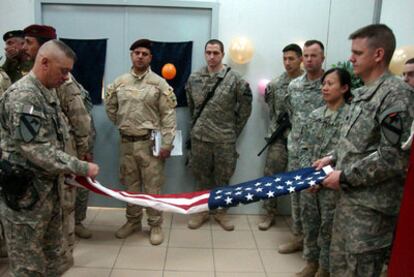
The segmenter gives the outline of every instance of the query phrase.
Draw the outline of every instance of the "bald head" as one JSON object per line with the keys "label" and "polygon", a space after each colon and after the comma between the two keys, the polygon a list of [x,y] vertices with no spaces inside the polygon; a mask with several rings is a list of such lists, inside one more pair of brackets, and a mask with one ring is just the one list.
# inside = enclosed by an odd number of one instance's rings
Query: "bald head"
{"label": "bald head", "polygon": [[69,77],[69,73],[72,69],[74,63],[76,59],[76,54],[67,45],[60,41],[56,40],[50,40],[42,45],[39,50],[36,57],[34,66],[33,71],[36,76],[46,88],[56,88],[63,84]]}

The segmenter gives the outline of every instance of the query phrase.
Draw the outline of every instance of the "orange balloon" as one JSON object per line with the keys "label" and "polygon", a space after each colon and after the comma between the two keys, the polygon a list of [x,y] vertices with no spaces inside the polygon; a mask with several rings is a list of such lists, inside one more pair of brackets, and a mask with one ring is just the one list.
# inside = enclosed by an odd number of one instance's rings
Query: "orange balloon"
{"label": "orange balloon", "polygon": [[162,68],[161,73],[164,78],[168,80],[171,80],[175,78],[176,74],[176,68],[173,64],[169,63],[166,63]]}

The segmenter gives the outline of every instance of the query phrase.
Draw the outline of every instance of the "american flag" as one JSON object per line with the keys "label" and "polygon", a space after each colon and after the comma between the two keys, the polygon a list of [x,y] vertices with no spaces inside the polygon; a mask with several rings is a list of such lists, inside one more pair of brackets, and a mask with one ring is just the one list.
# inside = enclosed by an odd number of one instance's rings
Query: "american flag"
{"label": "american flag", "polygon": [[245,204],[274,198],[303,190],[320,184],[332,168],[328,167],[318,171],[311,167],[298,170],[264,177],[238,184],[220,187],[210,190],[187,193],[157,195],[153,194],[135,193],[111,189],[101,185],[98,181],[83,177],[77,177],[73,179],[66,179],[67,184],[86,188],[96,193],[110,197],[133,204],[156,209],[162,211],[172,212],[184,214],[191,214],[211,210],[236,206],[240,204]]}

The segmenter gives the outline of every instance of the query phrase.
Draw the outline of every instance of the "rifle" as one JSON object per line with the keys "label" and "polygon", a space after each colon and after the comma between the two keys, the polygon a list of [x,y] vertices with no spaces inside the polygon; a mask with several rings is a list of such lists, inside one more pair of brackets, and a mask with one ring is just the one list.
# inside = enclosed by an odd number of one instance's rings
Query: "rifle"
{"label": "rifle", "polygon": [[259,156],[272,144],[284,133],[284,131],[290,127],[291,127],[291,125],[289,121],[289,117],[287,112],[283,112],[285,113],[280,114],[277,120],[278,127],[277,128],[272,134],[270,138],[268,139],[266,144],[257,155],[258,156]]}

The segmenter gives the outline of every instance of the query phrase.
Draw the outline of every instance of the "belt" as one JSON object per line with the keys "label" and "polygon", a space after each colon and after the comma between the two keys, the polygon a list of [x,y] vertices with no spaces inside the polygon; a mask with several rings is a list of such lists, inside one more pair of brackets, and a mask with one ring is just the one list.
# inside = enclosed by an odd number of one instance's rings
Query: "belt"
{"label": "belt", "polygon": [[122,142],[133,142],[149,140],[151,138],[151,134],[149,132],[148,134],[140,136],[133,136],[125,135],[121,135]]}

